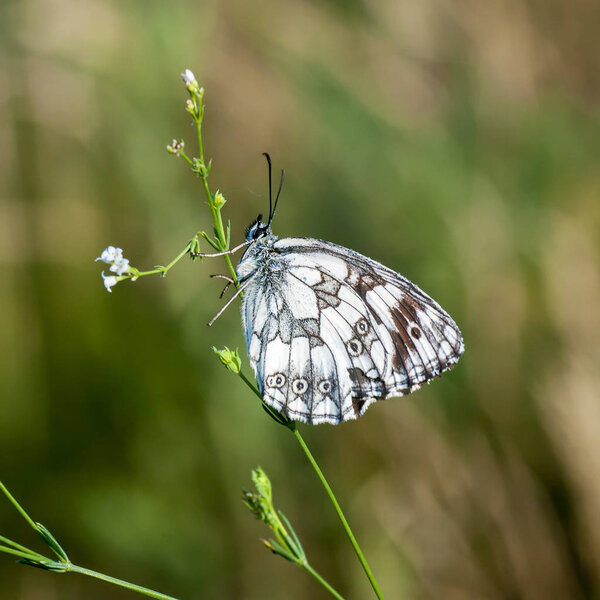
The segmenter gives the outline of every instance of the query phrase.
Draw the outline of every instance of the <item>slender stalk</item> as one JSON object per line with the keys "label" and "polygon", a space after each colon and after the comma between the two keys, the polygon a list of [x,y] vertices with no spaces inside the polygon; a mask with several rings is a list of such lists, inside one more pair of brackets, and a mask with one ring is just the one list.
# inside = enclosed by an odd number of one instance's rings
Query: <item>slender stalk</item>
{"label": "slender stalk", "polygon": [[[197,131],[197,138],[199,150],[199,159],[202,166],[204,167],[200,173],[203,184],[203,186],[212,215],[215,228],[215,232],[223,251],[228,250],[228,241],[225,235],[220,208],[216,207],[214,201],[208,182],[208,171],[205,166],[202,135],[202,124],[204,112],[204,107],[199,105],[199,112],[195,119]],[[236,271],[231,261],[230,257],[226,254],[225,260],[232,277],[235,286],[239,287]]]}
{"label": "slender stalk", "polygon": [[168,265],[164,266],[157,267],[154,269],[146,271],[140,271],[134,274],[135,277],[150,275],[159,273],[164,275],[180,260],[187,254],[189,253],[193,245],[196,238],[190,242],[186,246]]}
{"label": "slender stalk", "polygon": [[342,596],[325,580],[322,577],[318,572],[313,569],[309,563],[304,563],[306,564],[301,565],[328,591],[338,600],[344,600]]}
{"label": "slender stalk", "polygon": [[[19,550],[6,546],[0,545],[0,552],[6,553],[16,556],[30,564],[51,571],[66,573],[70,572],[77,573],[101,580],[106,582],[158,600],[177,600],[175,597],[167,595],[145,587],[141,586],[104,574],[67,562],[55,561],[28,549],[23,550]],[[16,545],[13,541],[7,540],[11,544]]]}
{"label": "slender stalk", "polygon": [[[28,548],[17,543],[10,539],[0,535],[0,542],[7,544],[13,548],[11,549],[15,549],[25,553],[31,554],[32,551]],[[1,551],[9,551],[6,546],[0,546]],[[38,554],[39,558],[44,558],[42,554]]]}
{"label": "slender stalk", "polygon": [[[294,422],[293,425],[288,427],[293,433],[317,475],[331,501],[344,529],[367,576],[376,595],[379,600],[383,600],[383,596],[368,564],[344,514],[328,482],[297,428]],[[259,391],[241,371],[238,372],[239,376],[261,401],[264,402]]]}
{"label": "slender stalk", "polygon": [[157,592],[153,590],[112,577],[95,571],[74,565],[69,563],[68,567],[66,571],[69,572],[77,573],[101,580],[112,584],[158,600],[178,600],[171,596]]}
{"label": "slender stalk", "polygon": [[[26,551],[18,550],[5,546],[0,545],[0,551],[6,553],[14,555],[20,558],[27,559],[32,559],[32,553],[27,549]],[[43,562],[47,560],[50,562],[53,562],[43,556],[36,553],[35,559],[39,562]]]}
{"label": "slender stalk", "polygon": [[6,496],[13,505],[21,515],[24,519],[36,532],[39,531],[37,526],[35,522],[31,518],[12,495],[3,483],[0,480],[0,489]]}
{"label": "slender stalk", "polygon": [[44,569],[52,572],[65,573],[69,572],[78,573],[110,583],[157,600],[178,600],[173,597],[147,588],[88,569],[75,565],[68,560],[65,553],[45,527],[33,520],[0,480],[0,489],[26,522],[36,531],[59,558],[58,560],[51,559],[12,540],[0,535],[0,551],[18,557],[22,563]]}
{"label": "slender stalk", "polygon": [[334,507],[359,560],[378,598],[384,600],[376,581],[355,537],[341,508],[329,484],[297,428],[294,428],[292,431],[297,440],[312,466],[321,482]]}
{"label": "slender stalk", "polygon": [[238,374],[240,377],[244,382],[262,402],[263,401],[262,397],[260,393],[254,384],[246,377],[242,371],[239,371]]}

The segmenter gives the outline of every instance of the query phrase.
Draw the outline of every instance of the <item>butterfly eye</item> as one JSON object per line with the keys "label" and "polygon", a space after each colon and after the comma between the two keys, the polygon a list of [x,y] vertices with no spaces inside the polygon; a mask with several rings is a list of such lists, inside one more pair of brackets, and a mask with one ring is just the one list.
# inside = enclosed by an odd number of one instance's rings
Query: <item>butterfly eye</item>
{"label": "butterfly eye", "polygon": [[263,215],[258,215],[257,219],[249,225],[246,231],[245,237],[246,241],[250,241],[258,239],[262,237],[268,233],[268,226],[261,221]]}
{"label": "butterfly eye", "polygon": [[308,384],[305,378],[299,378],[295,379],[292,383],[292,391],[296,394],[300,395],[304,393],[308,388]]}
{"label": "butterfly eye", "polygon": [[356,332],[360,335],[364,335],[368,333],[369,329],[369,325],[367,321],[365,319],[361,319],[356,323],[355,328]]}
{"label": "butterfly eye", "polygon": [[363,350],[363,346],[361,342],[356,339],[352,339],[346,345],[348,353],[353,357],[357,357],[361,354]]}
{"label": "butterfly eye", "polygon": [[330,381],[326,380],[323,380],[318,384],[318,388],[321,393],[325,394],[329,393],[331,389],[331,385]]}

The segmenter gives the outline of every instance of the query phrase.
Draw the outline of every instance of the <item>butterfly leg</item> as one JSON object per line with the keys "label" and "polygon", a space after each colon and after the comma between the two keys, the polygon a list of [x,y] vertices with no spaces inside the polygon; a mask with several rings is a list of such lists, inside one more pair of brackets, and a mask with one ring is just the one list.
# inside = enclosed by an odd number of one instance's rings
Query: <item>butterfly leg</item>
{"label": "butterfly leg", "polygon": [[222,299],[225,293],[229,287],[234,281],[233,279],[225,275],[218,274],[214,274],[209,276],[212,278],[218,278],[226,280],[227,282],[225,286],[219,296],[220,299]]}
{"label": "butterfly leg", "polygon": [[235,293],[225,304],[217,313],[211,320],[208,324],[209,328],[213,324],[228,307],[244,290],[247,286],[249,282],[242,285],[237,289]]}
{"label": "butterfly leg", "polygon": [[232,249],[226,251],[214,253],[208,253],[190,252],[190,255],[196,258],[218,257],[223,256],[230,255],[251,243],[252,243],[251,239],[250,241],[246,241],[240,244]]}

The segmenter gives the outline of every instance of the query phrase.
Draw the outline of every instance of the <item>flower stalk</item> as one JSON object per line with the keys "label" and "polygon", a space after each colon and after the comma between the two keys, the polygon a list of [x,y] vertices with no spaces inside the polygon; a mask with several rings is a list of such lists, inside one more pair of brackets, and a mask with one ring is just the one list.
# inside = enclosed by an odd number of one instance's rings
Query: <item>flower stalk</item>
{"label": "flower stalk", "polygon": [[[187,69],[181,75],[190,96],[186,103],[186,109],[193,119],[196,127],[199,156],[190,158],[183,151],[183,146],[178,154],[192,167],[192,171],[200,177],[213,220],[214,228],[214,237],[209,237],[206,233],[201,232],[202,237],[218,252],[227,252],[230,247],[230,221],[225,231],[221,211],[226,202],[222,193],[218,190],[213,194],[210,190],[208,179],[211,167],[211,162],[205,163],[202,135],[202,125],[204,114],[204,107],[203,103],[204,89],[200,87],[191,70]],[[229,255],[225,255],[225,260],[235,286],[239,287],[236,272]]]}

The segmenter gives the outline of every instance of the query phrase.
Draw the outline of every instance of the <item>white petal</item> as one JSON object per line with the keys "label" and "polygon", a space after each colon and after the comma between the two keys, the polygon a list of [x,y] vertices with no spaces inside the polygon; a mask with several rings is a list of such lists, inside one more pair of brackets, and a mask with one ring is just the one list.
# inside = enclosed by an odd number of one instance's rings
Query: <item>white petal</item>
{"label": "white petal", "polygon": [[103,271],[102,276],[104,285],[108,292],[112,292],[111,287],[115,286],[118,282],[117,277],[113,276],[105,276]]}

